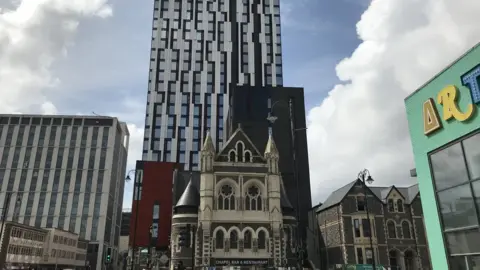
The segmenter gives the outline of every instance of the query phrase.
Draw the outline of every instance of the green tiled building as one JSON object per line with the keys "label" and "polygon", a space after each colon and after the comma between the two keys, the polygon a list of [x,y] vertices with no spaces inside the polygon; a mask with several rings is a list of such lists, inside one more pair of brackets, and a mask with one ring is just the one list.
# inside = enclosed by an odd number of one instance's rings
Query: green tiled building
{"label": "green tiled building", "polygon": [[467,269],[471,270],[480,269],[480,111],[480,43],[479,43],[412,94],[405,100],[410,133],[412,142],[419,186],[433,269],[438,270],[454,269],[458,270]]}

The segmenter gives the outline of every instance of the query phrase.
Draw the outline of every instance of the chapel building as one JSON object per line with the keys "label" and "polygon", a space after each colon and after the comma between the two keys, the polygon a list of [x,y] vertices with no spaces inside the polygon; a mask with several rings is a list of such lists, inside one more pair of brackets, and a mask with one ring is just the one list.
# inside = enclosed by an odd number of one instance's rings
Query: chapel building
{"label": "chapel building", "polygon": [[[174,209],[172,221],[171,252],[171,269],[180,263],[189,269],[194,261],[194,267],[212,267],[237,266],[241,269],[252,269],[293,267],[297,264],[296,255],[297,223],[294,210],[286,195],[278,167],[279,153],[271,135],[262,155],[239,126],[220,151],[216,151],[210,134],[207,135],[200,153],[200,166],[201,172],[199,189],[190,181]],[[189,226],[190,230],[190,245],[185,247],[179,245],[180,234]]]}

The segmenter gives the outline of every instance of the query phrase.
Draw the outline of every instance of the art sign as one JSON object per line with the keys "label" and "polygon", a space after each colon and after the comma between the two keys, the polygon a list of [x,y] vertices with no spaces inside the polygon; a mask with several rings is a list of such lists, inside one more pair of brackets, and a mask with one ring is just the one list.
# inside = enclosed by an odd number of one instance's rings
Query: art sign
{"label": "art sign", "polygon": [[215,259],[214,261],[214,265],[219,266],[251,266],[268,265],[269,261],[268,259]]}
{"label": "art sign", "polygon": [[472,102],[464,108],[459,108],[458,100],[460,93],[459,89],[454,85],[449,85],[445,87],[437,94],[436,101],[432,98],[430,98],[423,103],[423,112],[424,134],[428,136],[429,135],[443,127],[439,115],[436,105],[442,105],[442,119],[446,122],[454,119],[457,121],[463,122],[471,119],[474,115],[476,106],[474,104],[480,103],[480,64],[473,69],[461,76],[461,81],[464,87],[469,89]]}

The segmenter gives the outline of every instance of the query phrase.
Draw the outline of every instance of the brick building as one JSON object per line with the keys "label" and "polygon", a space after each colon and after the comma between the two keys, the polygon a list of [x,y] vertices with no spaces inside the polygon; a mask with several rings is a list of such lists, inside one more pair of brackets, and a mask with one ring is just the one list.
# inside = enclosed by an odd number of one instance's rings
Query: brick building
{"label": "brick building", "polygon": [[[387,268],[412,270],[423,269],[431,269],[431,266],[425,233],[420,196],[417,185],[406,187],[367,187],[367,197],[362,181],[356,180],[333,192],[321,206],[316,210],[316,214],[320,233],[319,237],[322,269],[331,269],[324,267],[339,265],[353,265],[372,264],[372,257],[375,257],[376,264]],[[372,228],[369,227],[366,211],[368,206]],[[371,235],[375,252],[372,254],[370,242]]]}

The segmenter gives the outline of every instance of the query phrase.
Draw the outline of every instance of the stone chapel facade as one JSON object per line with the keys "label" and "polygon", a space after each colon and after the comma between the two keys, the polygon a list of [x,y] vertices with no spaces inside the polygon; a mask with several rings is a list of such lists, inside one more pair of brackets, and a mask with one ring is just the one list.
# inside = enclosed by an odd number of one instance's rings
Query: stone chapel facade
{"label": "stone chapel facade", "polygon": [[[209,267],[238,266],[242,269],[260,269],[270,267],[291,267],[296,265],[296,223],[295,212],[285,193],[278,166],[279,154],[273,139],[270,135],[263,156],[239,126],[220,152],[216,152],[211,137],[207,135],[201,151],[200,162],[201,174],[199,191],[190,181],[175,207],[172,219],[171,253],[171,269],[181,262],[185,267],[191,268],[193,258],[195,267]],[[195,242],[188,247],[181,247],[178,243],[180,233],[188,224],[191,228],[190,235]]]}

